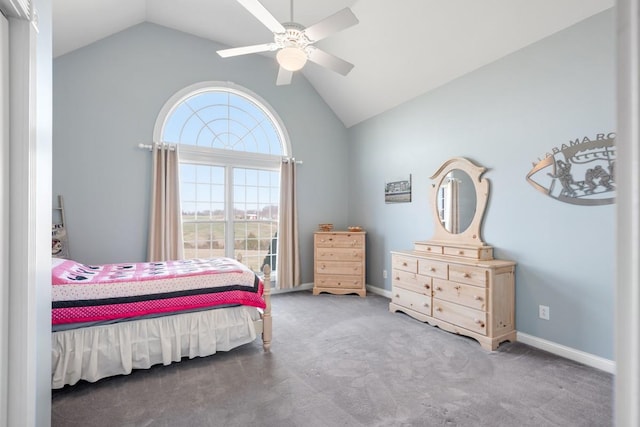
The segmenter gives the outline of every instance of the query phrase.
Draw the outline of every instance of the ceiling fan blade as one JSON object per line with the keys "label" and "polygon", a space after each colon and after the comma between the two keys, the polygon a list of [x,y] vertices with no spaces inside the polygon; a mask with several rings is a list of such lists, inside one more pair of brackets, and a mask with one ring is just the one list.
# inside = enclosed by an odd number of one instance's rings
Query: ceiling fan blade
{"label": "ceiling fan blade", "polygon": [[308,59],[313,62],[345,76],[350,72],[354,65],[342,59],[328,53],[310,45],[309,50]]}
{"label": "ceiling fan blade", "polygon": [[349,8],[345,8],[313,25],[312,25],[304,30],[305,35],[312,41],[317,41],[326,38],[332,34],[340,31],[357,24],[359,21],[357,18]]}
{"label": "ceiling fan blade", "polygon": [[237,0],[237,2],[241,4],[245,8],[270,30],[275,33],[284,33],[287,31],[280,22],[257,0]]}
{"label": "ceiling fan blade", "polygon": [[218,50],[217,52],[221,57],[225,58],[229,57],[262,52],[274,50],[276,49],[275,43],[267,43],[263,44],[233,48]]}
{"label": "ceiling fan blade", "polygon": [[293,72],[285,69],[282,67],[280,67],[278,72],[276,84],[277,86],[286,85],[290,84],[292,80]]}

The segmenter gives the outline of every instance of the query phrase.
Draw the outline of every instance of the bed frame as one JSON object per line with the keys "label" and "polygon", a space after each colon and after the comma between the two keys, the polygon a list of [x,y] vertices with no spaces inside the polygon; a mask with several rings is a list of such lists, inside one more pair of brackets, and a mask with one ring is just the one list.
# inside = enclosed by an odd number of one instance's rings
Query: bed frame
{"label": "bed frame", "polygon": [[[135,369],[147,369],[156,364],[167,365],[179,361],[184,357],[204,357],[220,351],[226,351],[253,341],[261,333],[264,352],[270,352],[272,337],[271,291],[271,268],[266,264],[263,268],[263,296],[266,306],[261,312],[252,307],[246,309],[241,306],[172,315],[150,319],[136,320],[108,325],[94,326],[67,331],[53,332],[52,337],[52,388],[56,389],[76,383],[81,380],[92,382],[111,376],[128,374]],[[194,322],[200,325],[218,325],[221,318],[223,326],[208,329],[198,327],[195,333],[191,331],[187,334],[180,327],[183,323]],[[255,334],[247,332],[251,323],[248,313],[251,313]],[[174,334],[163,335],[167,324]],[[237,336],[225,339],[226,335],[233,335],[235,330],[241,331]],[[235,319],[245,319],[236,324]],[[136,331],[142,331],[138,336]]]}
{"label": "bed frame", "polygon": [[271,347],[272,333],[271,297],[271,281],[270,277],[271,273],[271,267],[266,263],[263,267],[263,275],[264,273],[263,281],[264,285],[263,296],[266,306],[261,317],[261,321],[255,322],[256,330],[257,333],[262,333],[263,347],[265,352],[269,352]]}

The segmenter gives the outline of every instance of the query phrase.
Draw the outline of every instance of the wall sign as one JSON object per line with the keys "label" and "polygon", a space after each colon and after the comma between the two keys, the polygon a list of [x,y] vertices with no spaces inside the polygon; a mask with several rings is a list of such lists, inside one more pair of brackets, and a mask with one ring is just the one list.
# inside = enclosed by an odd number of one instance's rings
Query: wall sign
{"label": "wall sign", "polygon": [[396,203],[411,202],[411,175],[410,173],[408,179],[401,180],[388,182],[385,183],[385,203]]}
{"label": "wall sign", "polygon": [[547,195],[560,201],[572,204],[589,206],[610,204],[615,203],[615,163],[616,157],[615,132],[597,134],[594,139],[588,137],[578,138],[558,147],[554,147],[551,152],[546,154],[545,158],[533,163],[533,167],[526,177],[527,181],[535,188]]}

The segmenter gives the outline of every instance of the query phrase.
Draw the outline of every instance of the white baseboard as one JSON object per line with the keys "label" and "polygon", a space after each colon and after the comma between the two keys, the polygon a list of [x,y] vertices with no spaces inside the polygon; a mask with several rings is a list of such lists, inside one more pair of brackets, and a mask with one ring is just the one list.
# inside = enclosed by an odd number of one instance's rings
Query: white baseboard
{"label": "white baseboard", "polygon": [[270,295],[279,294],[280,294],[292,292],[305,291],[312,290],[313,288],[313,283],[306,283],[301,285],[294,288],[283,289],[273,288],[272,287]]}
{"label": "white baseboard", "polygon": [[383,289],[375,286],[367,285],[366,284],[366,288],[367,292],[369,292],[391,299],[392,295],[390,290]]}
{"label": "white baseboard", "polygon": [[586,365],[615,375],[615,362],[611,360],[607,359],[553,342],[524,333],[518,331],[517,336],[517,341],[551,353]]}

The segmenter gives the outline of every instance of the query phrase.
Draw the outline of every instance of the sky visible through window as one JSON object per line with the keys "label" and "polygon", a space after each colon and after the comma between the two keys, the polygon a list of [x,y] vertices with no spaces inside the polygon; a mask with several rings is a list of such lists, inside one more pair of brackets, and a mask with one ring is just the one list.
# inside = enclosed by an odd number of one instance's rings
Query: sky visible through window
{"label": "sky visible through window", "polygon": [[184,100],[170,113],[163,132],[163,142],[185,144],[213,148],[274,155],[282,155],[282,145],[272,120],[264,111],[249,99],[230,92],[204,92],[192,96]]}

